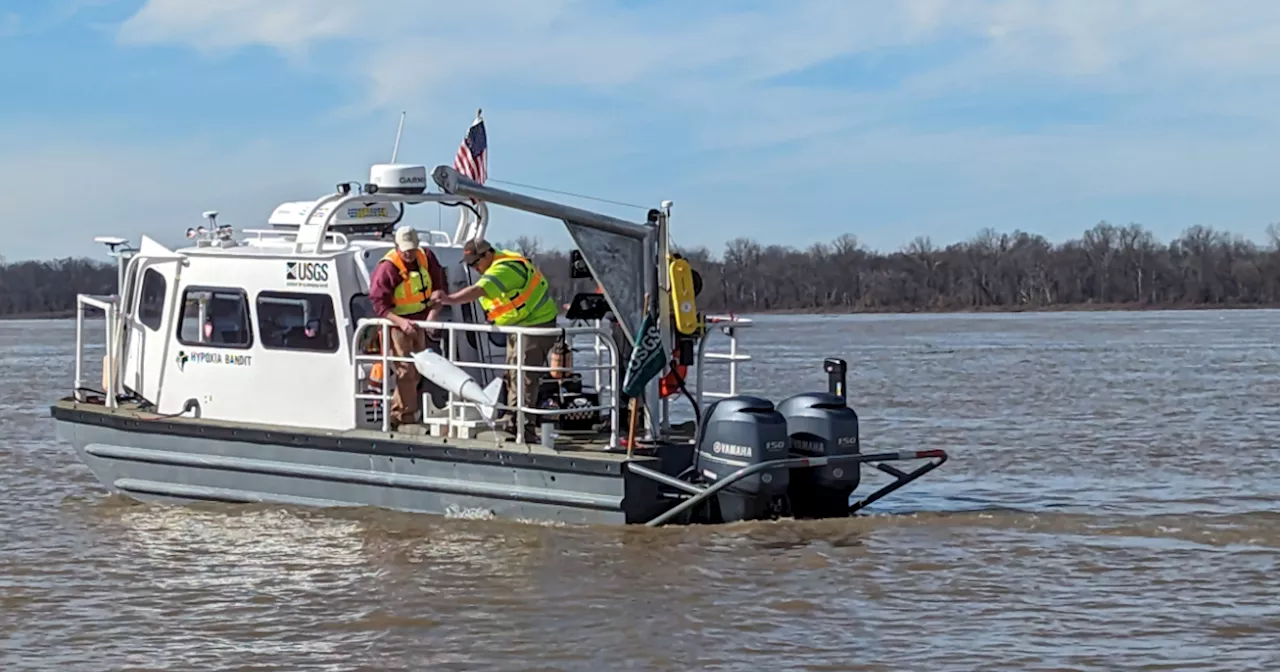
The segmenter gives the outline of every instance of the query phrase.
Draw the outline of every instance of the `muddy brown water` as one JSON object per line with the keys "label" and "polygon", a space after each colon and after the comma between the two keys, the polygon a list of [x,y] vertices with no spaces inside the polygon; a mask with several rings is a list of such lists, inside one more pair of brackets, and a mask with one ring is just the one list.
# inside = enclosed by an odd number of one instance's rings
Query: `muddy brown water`
{"label": "muddy brown water", "polygon": [[0,322],[0,670],[245,669],[268,670],[995,670],[1277,670],[1280,662],[1280,311],[760,318],[746,345],[756,358],[743,373],[748,389],[774,398],[824,386],[821,358],[841,354],[850,361],[850,395],[862,418],[866,449],[946,448],[953,458],[942,469],[873,507],[873,515],[846,521],[753,523],[711,528],[563,528],[418,516],[371,509],[323,511],[273,506],[157,506],[108,494],[54,435],[47,405],[71,386],[72,322]]}

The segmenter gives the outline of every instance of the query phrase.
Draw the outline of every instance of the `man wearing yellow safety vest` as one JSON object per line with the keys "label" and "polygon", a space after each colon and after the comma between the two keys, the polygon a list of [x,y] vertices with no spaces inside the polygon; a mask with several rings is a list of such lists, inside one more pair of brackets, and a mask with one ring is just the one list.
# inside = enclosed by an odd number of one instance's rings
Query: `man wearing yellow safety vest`
{"label": "man wearing yellow safety vest", "polygon": [[[464,244],[462,262],[482,275],[474,284],[451,294],[438,290],[431,298],[447,305],[462,304],[478,299],[489,320],[496,325],[542,328],[555,327],[559,312],[546,280],[538,269],[526,258],[507,250],[495,251],[486,240],[472,240]],[[524,364],[528,366],[546,366],[548,354],[557,341],[557,335],[523,336]],[[543,371],[526,371],[524,375],[524,398],[519,404],[527,408],[533,408]],[[512,370],[507,372],[507,406],[517,407],[517,388]],[[514,367],[517,362],[517,336],[509,333],[506,351],[507,364]],[[526,439],[535,439],[537,416],[528,413],[525,422]],[[514,432],[514,410],[512,428]]]}
{"label": "man wearing yellow safety vest", "polygon": [[[428,336],[413,321],[437,321],[440,304],[431,300],[432,293],[446,287],[444,271],[433,252],[420,246],[418,234],[412,227],[404,226],[395,232],[395,249],[390,250],[376,265],[371,275],[369,296],[375,314],[392,322],[396,326],[390,330],[391,355],[408,357],[427,348]],[[412,363],[396,361],[393,365],[396,381],[389,418],[393,426],[416,424],[421,398],[418,388],[420,374]]]}

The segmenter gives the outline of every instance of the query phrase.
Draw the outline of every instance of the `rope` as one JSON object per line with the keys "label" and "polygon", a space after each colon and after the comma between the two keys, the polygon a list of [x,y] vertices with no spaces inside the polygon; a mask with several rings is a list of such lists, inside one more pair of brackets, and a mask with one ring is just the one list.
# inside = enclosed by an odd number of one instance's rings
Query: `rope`
{"label": "rope", "polygon": [[[486,182],[491,182],[563,195],[638,209],[647,211],[652,208],[644,206],[608,199],[596,197],[565,191],[547,188],[516,182],[488,178]],[[675,237],[668,232],[669,237],[673,247],[678,247]]]}
{"label": "rope", "polygon": [[520,183],[490,178],[486,181],[502,184],[552,193],[601,202],[648,211],[648,207],[607,199],[601,198],[565,191],[546,188]]}

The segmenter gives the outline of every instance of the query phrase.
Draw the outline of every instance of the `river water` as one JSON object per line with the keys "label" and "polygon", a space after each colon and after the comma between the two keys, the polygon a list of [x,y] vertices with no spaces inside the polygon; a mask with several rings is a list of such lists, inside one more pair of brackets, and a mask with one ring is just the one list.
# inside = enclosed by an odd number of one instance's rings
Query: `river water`
{"label": "river water", "polygon": [[108,494],[54,437],[47,405],[70,388],[74,327],[69,321],[0,323],[0,670],[246,669],[265,670],[1280,670],[1280,311],[1179,312],[761,318],[745,343],[755,357],[742,376],[749,390],[774,397],[825,387],[821,358],[843,355],[850,363],[850,398],[862,417],[865,450],[945,447],[953,458],[938,471],[872,507],[873,515],[847,521],[752,523],[713,528],[564,528],[416,516],[376,510],[319,511],[270,506],[155,506]]}

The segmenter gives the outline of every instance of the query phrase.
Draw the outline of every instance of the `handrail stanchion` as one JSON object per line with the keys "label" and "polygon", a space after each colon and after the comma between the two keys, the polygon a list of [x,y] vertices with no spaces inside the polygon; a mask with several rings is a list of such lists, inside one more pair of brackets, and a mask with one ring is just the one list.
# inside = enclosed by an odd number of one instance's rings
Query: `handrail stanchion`
{"label": "handrail stanchion", "polygon": [[516,366],[514,374],[517,392],[516,399],[516,443],[524,443],[525,409],[524,405],[525,397],[523,368],[525,364],[525,351],[522,332],[516,332],[516,345],[517,353]]}
{"label": "handrail stanchion", "polygon": [[730,360],[728,360],[728,393],[732,396],[736,396],[737,392],[737,329],[731,327],[727,329],[728,341],[728,356],[730,356]]}
{"label": "handrail stanchion", "polygon": [[[456,413],[455,405],[457,398],[452,388],[449,388],[446,406],[446,422],[445,435],[452,438],[454,429],[454,423],[456,419],[460,419]],[[447,335],[448,341],[448,361],[453,362],[457,362],[457,340],[454,336],[454,332],[450,331]]]}
{"label": "handrail stanchion", "polygon": [[107,330],[106,339],[107,357],[104,365],[107,383],[106,396],[106,404],[108,408],[117,408],[116,353],[115,345],[117,338],[116,334],[117,324],[117,315],[114,306],[110,306],[107,310],[106,321]]}
{"label": "handrail stanchion", "polygon": [[390,347],[390,333],[389,322],[380,325],[380,351],[382,367],[382,384],[380,390],[382,418],[382,432],[390,432],[390,405],[391,397],[389,393],[391,389],[393,373],[388,354]]}
{"label": "handrail stanchion", "polygon": [[[593,360],[596,365],[599,365],[601,357],[601,340],[598,333],[592,338]],[[601,386],[601,376],[600,371],[598,368],[593,371],[594,377],[594,386],[598,393],[602,393]],[[594,321],[597,329],[603,328],[602,320],[597,319]]]}
{"label": "handrail stanchion", "polygon": [[77,401],[81,401],[81,389],[83,385],[82,369],[83,347],[84,305],[81,298],[77,296],[76,315],[76,338],[75,342],[76,354],[74,370],[74,385],[73,396]]}
{"label": "handrail stanchion", "polygon": [[609,449],[614,450],[620,448],[618,439],[620,423],[617,400],[619,396],[618,392],[620,389],[618,352],[615,346],[610,352],[610,387],[608,404],[611,408],[610,413],[610,431],[611,435]]}

